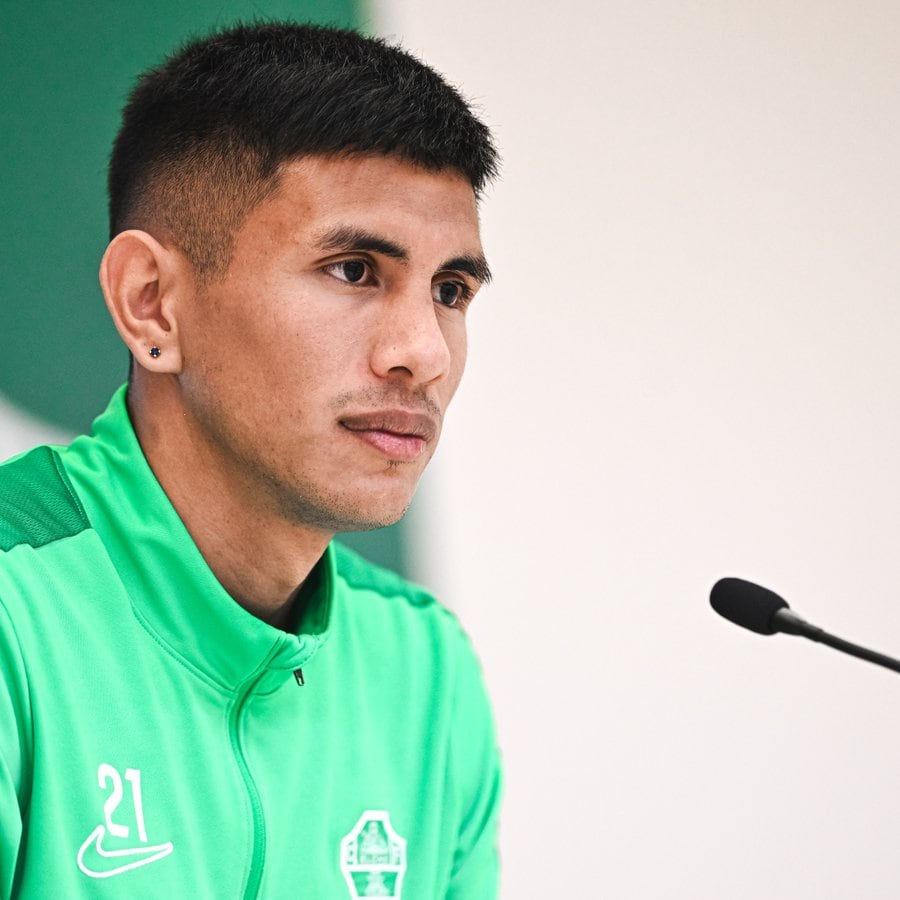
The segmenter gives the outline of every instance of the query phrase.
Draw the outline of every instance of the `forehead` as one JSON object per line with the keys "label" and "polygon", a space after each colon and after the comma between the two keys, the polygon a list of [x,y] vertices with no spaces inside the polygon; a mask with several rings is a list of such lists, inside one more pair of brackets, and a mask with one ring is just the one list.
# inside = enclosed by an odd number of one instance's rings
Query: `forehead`
{"label": "forehead", "polygon": [[331,232],[341,226],[359,227],[397,239],[404,238],[408,241],[459,245],[455,249],[473,252],[481,250],[476,196],[472,186],[462,174],[454,170],[432,171],[396,157],[362,155],[337,157],[308,156],[285,163],[279,168],[276,189],[252,211],[245,222],[245,228],[261,227],[298,240],[313,240],[316,234]]}

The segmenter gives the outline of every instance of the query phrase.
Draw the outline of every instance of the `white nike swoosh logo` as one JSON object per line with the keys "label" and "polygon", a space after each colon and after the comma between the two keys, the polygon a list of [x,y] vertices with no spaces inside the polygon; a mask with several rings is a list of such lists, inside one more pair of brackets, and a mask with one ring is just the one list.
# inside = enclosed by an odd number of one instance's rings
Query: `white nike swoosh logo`
{"label": "white nike swoosh logo", "polygon": [[[82,845],[77,856],[77,863],[82,872],[93,878],[105,878],[120,874],[132,869],[152,863],[170,854],[174,850],[172,842],[157,845],[113,850],[105,850],[100,844],[107,830],[100,824],[89,836]],[[94,853],[97,858],[88,860],[93,864],[100,862],[102,869],[95,869],[86,864],[84,857],[93,846]],[[131,860],[108,869],[102,860]]]}

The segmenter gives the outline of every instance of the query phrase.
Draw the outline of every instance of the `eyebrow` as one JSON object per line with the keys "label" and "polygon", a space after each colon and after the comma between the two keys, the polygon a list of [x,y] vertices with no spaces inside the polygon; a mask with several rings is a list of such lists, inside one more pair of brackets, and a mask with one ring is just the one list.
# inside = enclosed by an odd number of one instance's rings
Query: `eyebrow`
{"label": "eyebrow", "polygon": [[339,226],[323,233],[316,242],[321,249],[327,251],[337,250],[374,252],[394,258],[407,263],[409,258],[407,251],[396,243],[365,230],[348,226]]}
{"label": "eyebrow", "polygon": [[480,283],[485,284],[489,283],[493,277],[485,257],[481,255],[461,255],[448,260],[441,265],[440,270],[453,270],[462,272],[469,275]]}
{"label": "eyebrow", "polygon": [[[406,249],[394,242],[367,230],[350,226],[338,226],[322,233],[315,241],[316,245],[324,251],[365,251],[377,253],[393,258],[405,263],[409,262],[409,255]],[[492,275],[484,255],[463,254],[449,259],[440,265],[439,270],[454,270],[468,275],[483,284],[490,283]]]}

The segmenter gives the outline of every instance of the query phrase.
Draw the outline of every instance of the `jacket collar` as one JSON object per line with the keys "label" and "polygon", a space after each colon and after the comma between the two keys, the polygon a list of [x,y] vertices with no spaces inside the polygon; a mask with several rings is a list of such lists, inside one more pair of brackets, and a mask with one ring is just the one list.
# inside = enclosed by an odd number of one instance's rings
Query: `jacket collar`
{"label": "jacket collar", "polygon": [[271,626],[246,611],[227,593],[212,573],[150,468],[139,445],[128,414],[124,386],[115,393],[106,411],[95,420],[92,435],[80,437],[60,453],[65,469],[128,594],[138,621],[168,650],[199,675],[230,691],[251,680],[259,691],[271,690],[283,683],[290,673],[306,664],[327,638],[335,583],[335,561],[331,545],[319,561],[317,585],[294,635]]}

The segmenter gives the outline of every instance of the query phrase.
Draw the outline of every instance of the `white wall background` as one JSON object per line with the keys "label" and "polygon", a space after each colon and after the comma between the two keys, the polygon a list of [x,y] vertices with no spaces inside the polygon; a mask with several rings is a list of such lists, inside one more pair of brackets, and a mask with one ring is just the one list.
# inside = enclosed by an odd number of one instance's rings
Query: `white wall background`
{"label": "white wall background", "polygon": [[63,430],[53,427],[23,411],[9,401],[0,392],[0,462],[13,455],[41,443],[67,443],[71,438]]}
{"label": "white wall background", "polygon": [[846,637],[900,655],[900,296],[900,5],[872,0],[591,0],[527,3],[390,1],[381,28],[436,65],[483,107],[505,154],[504,176],[484,205],[484,233],[497,282],[471,310],[471,363],[419,516],[429,553],[425,577],[457,608],[479,647],[495,702],[508,775],[502,838],[505,898],[896,898],[900,893],[900,686],[898,676],[793,637],[757,637],[721,620],[707,607],[708,588],[723,574],[741,575],[779,590],[806,617]]}

